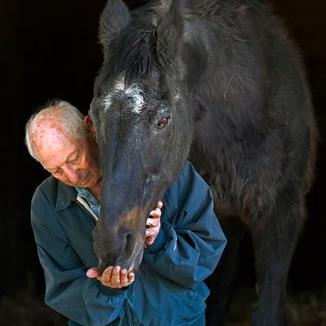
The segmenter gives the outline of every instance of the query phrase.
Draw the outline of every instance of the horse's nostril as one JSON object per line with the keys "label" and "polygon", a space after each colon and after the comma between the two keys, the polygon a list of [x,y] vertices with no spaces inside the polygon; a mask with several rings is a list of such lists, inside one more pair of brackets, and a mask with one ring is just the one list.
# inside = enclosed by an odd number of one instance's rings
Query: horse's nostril
{"label": "horse's nostril", "polygon": [[129,252],[132,251],[134,240],[133,242],[133,238],[132,233],[131,235],[130,233],[126,235],[125,246],[125,251]]}

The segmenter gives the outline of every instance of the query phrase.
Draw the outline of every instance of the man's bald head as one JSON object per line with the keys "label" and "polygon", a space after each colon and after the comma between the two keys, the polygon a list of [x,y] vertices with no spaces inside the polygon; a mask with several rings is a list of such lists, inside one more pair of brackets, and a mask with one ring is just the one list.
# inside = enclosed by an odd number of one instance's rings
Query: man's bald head
{"label": "man's bald head", "polygon": [[25,135],[25,141],[29,152],[32,157],[39,161],[38,152],[39,149],[47,145],[47,139],[51,136],[52,140],[55,135],[58,135],[58,142],[60,142],[60,137],[66,136],[72,139],[78,139],[87,137],[87,131],[84,122],[84,118],[77,108],[65,101],[56,101],[45,107],[31,117],[26,124]]}

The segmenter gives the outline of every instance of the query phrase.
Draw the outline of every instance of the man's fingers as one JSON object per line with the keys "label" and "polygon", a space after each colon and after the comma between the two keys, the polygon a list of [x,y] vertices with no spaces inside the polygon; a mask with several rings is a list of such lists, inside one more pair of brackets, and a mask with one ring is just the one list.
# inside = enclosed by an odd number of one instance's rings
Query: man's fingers
{"label": "man's fingers", "polygon": [[102,274],[101,279],[101,280],[104,285],[109,286],[111,282],[113,266],[110,266],[106,268]]}
{"label": "man's fingers", "polygon": [[159,223],[159,219],[152,218],[148,218],[146,224],[147,227],[156,227]]}
{"label": "man's fingers", "polygon": [[149,236],[147,237],[146,237],[145,241],[145,245],[148,246],[152,245],[153,244],[155,240],[155,236]]}
{"label": "man's fingers", "polygon": [[113,287],[120,287],[120,270],[121,270],[120,266],[114,266],[112,273],[111,279],[111,283]]}
{"label": "man's fingers", "polygon": [[155,209],[151,211],[149,215],[155,217],[153,216],[157,217],[160,217],[161,215],[161,209],[163,206],[163,202],[161,201],[160,200],[157,204],[156,208]]}
{"label": "man's fingers", "polygon": [[86,273],[86,276],[89,278],[97,278],[101,276],[101,274],[97,267],[93,267],[93,268],[88,269]]}
{"label": "man's fingers", "polygon": [[159,229],[158,226],[154,226],[156,227],[151,227],[147,229],[146,230],[146,237],[153,236],[157,234],[159,230],[157,229]]}
{"label": "man's fingers", "polygon": [[128,277],[127,275],[128,273],[126,269],[122,269],[120,273],[120,283],[122,284],[119,284],[123,287],[128,285]]}
{"label": "man's fingers", "polygon": [[121,288],[125,287],[129,285],[134,281],[134,277],[135,277],[133,272],[129,272],[125,269],[121,269],[121,267],[119,266],[108,266],[104,271],[100,277],[98,277],[98,280],[104,285],[108,287],[115,288]]}
{"label": "man's fingers", "polygon": [[149,215],[151,217],[149,218],[154,218],[156,219],[161,217],[161,211],[160,209],[156,209],[156,210],[151,211]]}
{"label": "man's fingers", "polygon": [[128,285],[132,283],[133,281],[134,283],[135,275],[133,272],[128,272],[127,279],[128,277]]}
{"label": "man's fingers", "polygon": [[163,206],[163,202],[159,201],[155,210],[152,210],[149,217],[146,222],[146,227],[147,225],[145,236],[145,245],[148,246],[153,244],[159,232],[161,225],[161,209]]}

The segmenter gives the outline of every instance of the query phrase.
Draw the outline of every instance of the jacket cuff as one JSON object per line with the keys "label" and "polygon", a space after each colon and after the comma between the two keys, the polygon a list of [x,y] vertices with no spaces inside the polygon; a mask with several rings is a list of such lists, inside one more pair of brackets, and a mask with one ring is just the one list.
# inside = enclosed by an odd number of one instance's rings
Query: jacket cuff
{"label": "jacket cuff", "polygon": [[102,284],[99,282],[98,286],[102,293],[109,296],[116,296],[124,294],[128,288],[128,287],[120,289],[118,289],[107,287]]}
{"label": "jacket cuff", "polygon": [[145,250],[151,253],[156,252],[162,249],[166,241],[166,237],[164,229],[163,230],[162,225],[159,232],[159,233],[156,238],[153,244],[149,246],[147,246]]}

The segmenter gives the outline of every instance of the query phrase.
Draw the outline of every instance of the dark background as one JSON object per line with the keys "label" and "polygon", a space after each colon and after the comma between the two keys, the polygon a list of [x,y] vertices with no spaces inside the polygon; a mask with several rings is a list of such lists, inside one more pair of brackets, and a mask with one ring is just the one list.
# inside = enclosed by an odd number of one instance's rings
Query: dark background
{"label": "dark background", "polygon": [[[44,1],[0,0],[0,83],[1,105],[1,177],[0,262],[0,318],[6,318],[1,316],[1,308],[14,302],[12,298],[21,298],[22,293],[31,298],[40,298],[43,294],[43,276],[38,262],[29,218],[30,202],[34,189],[47,175],[38,164],[29,157],[23,143],[25,123],[35,108],[53,98],[60,98],[70,101],[86,114],[92,97],[92,88],[94,77],[102,62],[101,48],[97,40],[97,29],[99,15],[105,4],[105,0],[96,1],[68,0]],[[326,285],[325,241],[325,232],[326,226],[324,198],[325,172],[325,118],[326,44],[326,2],[322,0],[273,0],[275,11],[281,16],[303,54],[311,87],[320,134],[319,153],[316,172],[316,182],[308,197],[307,209],[308,217],[294,257],[289,277],[289,290],[295,293],[306,291],[318,291]],[[244,261],[242,269],[245,280],[252,280],[252,260],[250,254]],[[16,325],[0,319],[0,324]],[[137,1],[128,1],[134,5]]]}

